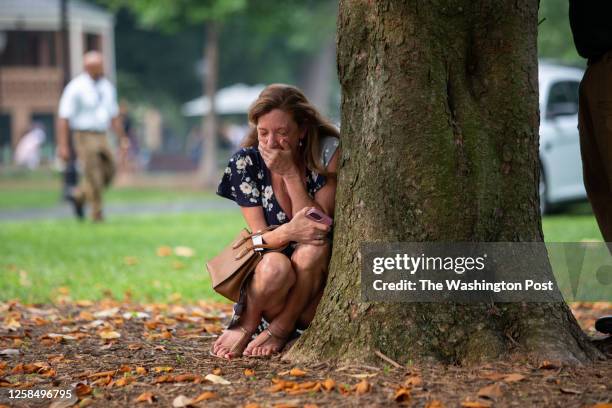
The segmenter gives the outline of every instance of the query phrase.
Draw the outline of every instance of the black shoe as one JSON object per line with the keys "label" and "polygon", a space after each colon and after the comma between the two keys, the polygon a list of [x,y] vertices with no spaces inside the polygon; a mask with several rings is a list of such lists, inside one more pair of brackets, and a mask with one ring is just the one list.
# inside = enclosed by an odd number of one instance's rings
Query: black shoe
{"label": "black shoe", "polygon": [[84,203],[82,199],[78,198],[73,194],[68,195],[68,199],[72,205],[74,213],[77,219],[81,221],[84,219]]}
{"label": "black shoe", "polygon": [[595,324],[595,329],[600,332],[603,333],[608,334],[612,334],[612,316],[605,316],[598,319]]}

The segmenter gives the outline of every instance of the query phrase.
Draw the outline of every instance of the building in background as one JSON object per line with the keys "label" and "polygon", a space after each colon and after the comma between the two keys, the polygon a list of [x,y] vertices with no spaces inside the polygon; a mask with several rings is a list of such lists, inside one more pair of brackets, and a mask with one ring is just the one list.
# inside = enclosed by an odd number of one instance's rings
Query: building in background
{"label": "building in background", "polygon": [[49,154],[54,141],[57,108],[63,85],[63,68],[68,64],[70,78],[82,72],[82,58],[84,53],[91,50],[97,50],[103,53],[106,74],[114,83],[115,73],[114,26],[113,15],[98,7],[78,0],[69,0],[67,9],[69,61],[63,61],[61,18],[61,0],[0,0],[0,161],[7,160],[7,151],[12,151],[34,121],[42,123],[47,136],[46,146]]}

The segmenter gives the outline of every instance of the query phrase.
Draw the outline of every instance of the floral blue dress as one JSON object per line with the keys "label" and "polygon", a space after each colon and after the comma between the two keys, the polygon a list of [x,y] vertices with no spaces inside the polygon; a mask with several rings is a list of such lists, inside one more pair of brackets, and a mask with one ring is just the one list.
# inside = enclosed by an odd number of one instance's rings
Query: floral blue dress
{"label": "floral blue dress", "polygon": [[[241,149],[232,156],[225,170],[216,194],[234,201],[241,207],[250,207],[259,206],[263,208],[267,225],[280,225],[289,221],[290,217],[282,209],[273,193],[271,172],[267,167],[261,155],[256,147],[249,147]],[[306,187],[309,195],[314,198],[314,194],[325,185],[326,179],[315,171],[306,169]]]}

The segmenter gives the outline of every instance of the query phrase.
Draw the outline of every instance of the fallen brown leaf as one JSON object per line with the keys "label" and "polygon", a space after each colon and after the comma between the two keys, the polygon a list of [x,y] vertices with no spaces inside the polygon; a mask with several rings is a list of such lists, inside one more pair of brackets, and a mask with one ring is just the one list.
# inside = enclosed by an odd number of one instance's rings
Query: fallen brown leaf
{"label": "fallen brown leaf", "polygon": [[119,332],[111,330],[102,330],[104,331],[100,331],[98,334],[101,338],[107,340],[120,338],[121,336],[121,334]]}
{"label": "fallen brown leaf", "polygon": [[346,384],[342,384],[337,387],[338,392],[344,396],[346,396],[350,395],[352,390],[351,387]]}
{"label": "fallen brown leaf", "polygon": [[396,391],[393,398],[395,402],[401,403],[404,404],[408,403],[411,399],[411,394],[409,389],[403,387],[399,387]]}
{"label": "fallen brown leaf", "polygon": [[148,402],[146,403],[152,404],[156,399],[155,395],[151,392],[144,392],[138,396],[135,400],[135,402]]}
{"label": "fallen brown leaf", "polygon": [[84,383],[77,383],[75,387],[75,391],[78,397],[81,398],[92,393],[92,388],[88,385]]}
{"label": "fallen brown leaf", "polygon": [[52,368],[46,368],[48,369],[43,369],[39,371],[39,375],[40,374],[45,377],[55,377],[56,375],[56,370]]}
{"label": "fallen brown leaf", "polygon": [[366,380],[365,379],[356,384],[355,387],[355,391],[357,395],[362,395],[369,392],[371,388],[371,387],[370,383]]}
{"label": "fallen brown leaf", "polygon": [[207,374],[205,377],[205,379],[215,384],[226,385],[228,385],[232,383],[230,382],[224,378],[213,374]]}
{"label": "fallen brown leaf", "polygon": [[155,378],[152,383],[155,384],[163,383],[174,382],[174,377],[171,375],[162,375]]}
{"label": "fallen brown leaf", "polygon": [[167,366],[158,366],[153,368],[153,371],[157,373],[164,372],[169,372],[173,371],[173,367]]}
{"label": "fallen brown leaf", "polygon": [[7,380],[8,379],[2,378],[0,376],[0,387],[12,387],[14,384]]}
{"label": "fallen brown leaf", "polygon": [[193,403],[195,403],[206,400],[217,398],[217,394],[213,392],[209,391],[206,391],[197,396],[193,401]]}
{"label": "fallen brown leaf", "polygon": [[559,362],[553,361],[545,360],[543,361],[542,361],[538,368],[541,369],[556,369],[560,368],[561,364]]}
{"label": "fallen brown leaf", "polygon": [[466,408],[488,408],[492,407],[490,402],[478,401],[465,401],[461,403],[461,407]]}
{"label": "fallen brown leaf", "polygon": [[422,378],[417,374],[413,375],[411,375],[405,378],[404,383],[405,386],[410,387],[417,387],[422,385],[423,383]]}
{"label": "fallen brown leaf", "polygon": [[378,373],[360,373],[356,374],[347,374],[347,376],[359,379],[365,379],[374,377],[378,375]]}
{"label": "fallen brown leaf", "polygon": [[516,373],[512,373],[514,374],[510,374],[503,378],[503,381],[506,382],[518,382],[524,380],[526,377],[524,375]]}
{"label": "fallen brown leaf", "polygon": [[577,390],[573,388],[564,387],[560,387],[560,391],[564,394],[570,394],[577,395],[582,394],[582,391]]}
{"label": "fallen brown leaf", "polygon": [[135,378],[130,376],[126,377],[123,377],[117,380],[114,384],[115,386],[119,387],[123,387],[135,381]]}
{"label": "fallen brown leaf", "polygon": [[146,368],[142,367],[136,367],[136,374],[141,375],[146,375],[147,371]]}
{"label": "fallen brown leaf", "polygon": [[322,387],[325,391],[330,391],[334,389],[336,385],[336,383],[333,379],[329,378],[327,378],[321,383]]}
{"label": "fallen brown leaf", "polygon": [[161,246],[157,248],[156,252],[157,256],[162,257],[166,257],[172,255],[172,248],[171,248],[167,246]]}
{"label": "fallen brown leaf", "polygon": [[503,373],[495,372],[486,372],[479,376],[482,378],[487,379],[493,381],[499,381],[505,378],[507,375]]}
{"label": "fallen brown leaf", "polygon": [[429,401],[425,406],[425,408],[444,408],[444,406],[442,402],[438,400],[431,400],[433,401]]}
{"label": "fallen brown leaf", "polygon": [[174,379],[175,382],[192,382],[202,378],[198,375],[192,374],[181,374],[175,376]]}
{"label": "fallen brown leaf", "polygon": [[178,246],[174,248],[174,253],[176,256],[185,257],[192,257],[195,255],[195,251],[192,248],[184,246]]}
{"label": "fallen brown leaf", "polygon": [[305,381],[307,382],[299,383],[297,385],[298,389],[301,389],[308,390],[316,388],[319,383],[315,381]]}
{"label": "fallen brown leaf", "polygon": [[110,376],[111,377],[115,375],[116,371],[117,370],[109,370],[111,371],[107,371],[95,373],[87,376],[89,378],[95,378],[106,377]]}
{"label": "fallen brown leaf", "polygon": [[503,393],[501,388],[499,384],[496,383],[482,388],[478,391],[477,396],[480,397],[490,399],[496,399],[502,396]]}
{"label": "fallen brown leaf", "polygon": [[292,368],[289,372],[289,374],[290,376],[299,377],[306,375],[306,371],[303,370],[299,368]]}
{"label": "fallen brown leaf", "polygon": [[[51,363],[58,363],[65,360],[65,356],[62,354],[58,354],[56,355],[51,355],[47,356],[47,360]],[[0,363],[0,368],[2,368],[1,365]]]}
{"label": "fallen brown leaf", "polygon": [[244,370],[244,375],[248,377],[256,376],[255,375],[255,371],[252,369],[248,368]]}
{"label": "fallen brown leaf", "polygon": [[106,376],[108,377],[103,377],[99,378],[91,383],[91,385],[96,385],[101,386],[108,385],[112,380],[111,376]]}

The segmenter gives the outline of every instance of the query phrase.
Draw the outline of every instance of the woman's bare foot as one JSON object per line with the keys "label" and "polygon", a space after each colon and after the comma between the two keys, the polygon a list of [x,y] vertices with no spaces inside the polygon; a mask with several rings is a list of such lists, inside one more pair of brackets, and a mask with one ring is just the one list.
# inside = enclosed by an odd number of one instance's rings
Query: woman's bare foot
{"label": "woman's bare foot", "polygon": [[243,354],[243,351],[252,337],[252,332],[250,332],[241,326],[230,329],[226,329],[220,337],[215,342],[213,346],[212,352],[218,357],[229,359],[239,357]]}
{"label": "woman's bare foot", "polygon": [[243,353],[246,356],[269,356],[280,352],[286,344],[290,336],[290,332],[282,331],[271,326],[265,330],[249,343]]}

